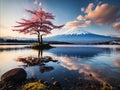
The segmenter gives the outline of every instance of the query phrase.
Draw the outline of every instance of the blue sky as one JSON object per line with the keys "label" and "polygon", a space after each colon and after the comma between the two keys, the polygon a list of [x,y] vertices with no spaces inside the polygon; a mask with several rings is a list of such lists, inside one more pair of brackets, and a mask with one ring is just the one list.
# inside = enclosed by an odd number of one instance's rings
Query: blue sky
{"label": "blue sky", "polygon": [[[17,33],[19,32],[14,32],[13,33],[11,25],[12,26],[18,25],[16,23],[16,21],[20,21],[20,18],[26,18],[26,19],[31,17],[27,12],[26,14],[25,9],[38,9],[38,6],[39,2],[42,2],[43,6],[44,9],[49,12],[53,13],[54,16],[55,14],[55,20],[53,20],[53,23],[57,25],[65,24],[65,27],[59,30],[54,30],[52,35],[62,34],[66,33],[66,34],[70,32],[70,31],[79,30],[85,30],[89,32],[96,33],[94,34],[107,35],[116,36],[120,37],[120,0],[0,0],[0,37],[20,37],[20,38],[24,37],[28,38],[35,37],[37,36],[33,36],[21,34]],[[82,18],[76,19],[80,16],[82,16]],[[35,4],[35,1],[38,2],[38,4]],[[102,10],[104,10],[103,12],[99,13]],[[99,16],[103,16],[102,18]],[[97,11],[98,13],[96,13]],[[107,8],[109,9],[106,9]],[[87,10],[88,9],[90,10]],[[101,15],[98,15],[99,14]]]}

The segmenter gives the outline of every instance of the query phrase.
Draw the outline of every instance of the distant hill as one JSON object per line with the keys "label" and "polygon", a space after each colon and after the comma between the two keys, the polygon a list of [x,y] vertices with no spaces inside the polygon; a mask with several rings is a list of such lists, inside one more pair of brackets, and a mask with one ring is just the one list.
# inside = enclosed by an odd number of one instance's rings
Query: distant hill
{"label": "distant hill", "polygon": [[4,42],[4,39],[0,38],[0,42]]}
{"label": "distant hill", "polygon": [[7,38],[0,38],[0,45],[15,45],[24,44],[22,45],[26,44],[35,43],[37,42],[37,40],[29,39],[22,39],[18,38],[20,39],[16,39],[10,38],[11,39]]}

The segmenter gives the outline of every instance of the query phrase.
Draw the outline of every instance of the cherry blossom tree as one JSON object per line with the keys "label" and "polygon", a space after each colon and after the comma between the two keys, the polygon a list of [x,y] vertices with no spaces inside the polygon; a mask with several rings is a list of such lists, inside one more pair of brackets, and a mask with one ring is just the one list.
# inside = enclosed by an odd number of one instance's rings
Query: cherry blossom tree
{"label": "cherry blossom tree", "polygon": [[64,26],[64,25],[57,26],[52,23],[51,20],[54,19],[54,15],[53,17],[52,13],[47,12],[44,10],[43,9],[42,4],[40,4],[40,8],[37,10],[26,10],[28,13],[33,14],[32,18],[28,20],[26,19],[22,19],[21,18],[22,22],[15,22],[19,24],[18,25],[13,27],[16,28],[12,30],[15,31],[19,31],[17,32],[26,34],[29,33],[30,35],[35,34],[37,35],[38,39],[39,45],[43,43],[42,36],[45,35],[50,34],[51,32],[51,30],[59,29],[60,28]]}

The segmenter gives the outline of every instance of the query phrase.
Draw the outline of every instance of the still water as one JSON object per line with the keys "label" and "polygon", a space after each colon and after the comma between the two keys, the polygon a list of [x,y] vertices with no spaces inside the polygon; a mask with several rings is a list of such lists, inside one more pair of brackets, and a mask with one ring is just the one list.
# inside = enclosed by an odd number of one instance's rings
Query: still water
{"label": "still water", "polygon": [[[39,51],[38,50],[28,49],[29,48],[19,49],[19,48],[19,47],[23,47],[22,44],[21,46],[17,47],[18,49],[6,49],[2,50],[0,49],[0,76],[7,71],[17,67],[20,67],[25,69],[27,73],[27,78],[29,78],[33,77],[39,79],[46,80],[50,82],[52,81],[52,77],[53,78],[61,83],[62,86],[69,87],[75,84],[84,80],[90,81],[92,80],[104,83],[108,83],[113,86],[116,85],[114,84],[120,85],[120,46],[118,45],[57,45],[56,48],[48,49],[50,50],[45,50],[41,51],[41,57],[45,57],[48,56],[52,58],[54,60],[58,60],[58,62],[48,62],[43,65],[45,66],[37,65],[28,65],[27,63],[19,61],[16,59],[23,57],[21,58],[32,57],[38,57],[39,55],[38,56]],[[43,70],[43,67],[48,68],[45,70]],[[1,46],[0,48],[4,48],[6,47],[4,46]],[[13,45],[15,46],[11,46],[12,48],[17,46]],[[7,47],[5,48],[10,48],[8,47],[10,46]]]}

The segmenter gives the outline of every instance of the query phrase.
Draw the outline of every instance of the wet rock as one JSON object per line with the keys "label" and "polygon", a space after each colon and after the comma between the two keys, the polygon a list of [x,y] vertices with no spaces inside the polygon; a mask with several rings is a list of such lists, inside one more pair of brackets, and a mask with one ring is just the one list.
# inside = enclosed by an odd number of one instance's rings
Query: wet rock
{"label": "wet rock", "polygon": [[1,76],[1,80],[4,81],[17,82],[25,81],[27,76],[27,75],[24,69],[20,68],[17,68],[13,69],[5,73]]}

